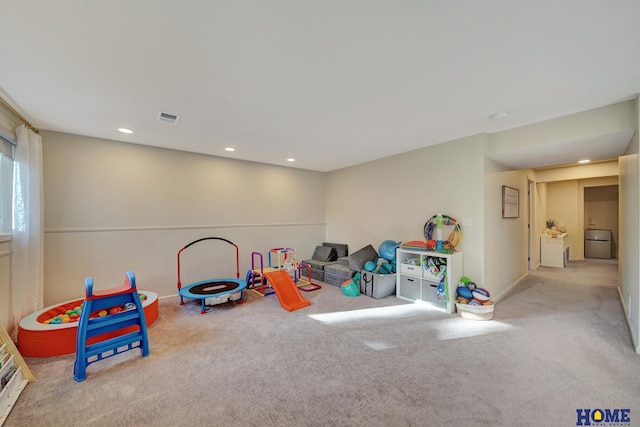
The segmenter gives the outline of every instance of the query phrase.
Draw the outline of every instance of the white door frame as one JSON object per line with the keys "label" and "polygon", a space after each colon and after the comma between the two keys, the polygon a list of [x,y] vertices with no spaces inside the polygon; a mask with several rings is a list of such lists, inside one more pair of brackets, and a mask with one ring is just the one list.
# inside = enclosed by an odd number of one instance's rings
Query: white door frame
{"label": "white door frame", "polygon": [[535,217],[535,183],[531,179],[527,177],[527,192],[528,208],[527,206],[528,214],[527,220],[528,228],[528,270],[536,270],[537,268],[536,246]]}

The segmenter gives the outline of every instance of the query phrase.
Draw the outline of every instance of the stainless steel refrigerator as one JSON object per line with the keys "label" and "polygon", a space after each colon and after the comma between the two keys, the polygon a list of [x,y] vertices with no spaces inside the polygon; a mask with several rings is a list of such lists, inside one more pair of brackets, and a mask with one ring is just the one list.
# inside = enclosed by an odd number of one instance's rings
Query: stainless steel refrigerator
{"label": "stainless steel refrigerator", "polygon": [[594,258],[611,259],[611,230],[587,229],[585,232],[584,255],[587,258]]}

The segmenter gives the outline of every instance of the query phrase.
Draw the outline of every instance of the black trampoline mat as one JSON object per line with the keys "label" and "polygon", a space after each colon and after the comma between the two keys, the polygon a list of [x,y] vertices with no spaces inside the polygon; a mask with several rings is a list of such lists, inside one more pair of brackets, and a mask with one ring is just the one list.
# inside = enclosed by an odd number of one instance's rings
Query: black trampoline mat
{"label": "black trampoline mat", "polygon": [[189,292],[196,295],[211,295],[224,292],[231,291],[239,287],[239,283],[231,281],[212,281],[214,282],[203,283],[193,287],[189,288]]}

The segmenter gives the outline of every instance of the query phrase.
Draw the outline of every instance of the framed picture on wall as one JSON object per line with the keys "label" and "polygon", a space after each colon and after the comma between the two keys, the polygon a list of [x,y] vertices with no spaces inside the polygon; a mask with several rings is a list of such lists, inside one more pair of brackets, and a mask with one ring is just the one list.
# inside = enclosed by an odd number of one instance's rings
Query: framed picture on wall
{"label": "framed picture on wall", "polygon": [[503,185],[502,188],[502,218],[519,218],[519,190],[514,188]]}

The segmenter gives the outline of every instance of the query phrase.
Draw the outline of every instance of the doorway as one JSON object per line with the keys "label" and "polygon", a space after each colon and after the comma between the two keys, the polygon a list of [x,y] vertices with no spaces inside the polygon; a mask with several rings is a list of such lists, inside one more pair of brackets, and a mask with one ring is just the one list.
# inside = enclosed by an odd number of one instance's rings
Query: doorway
{"label": "doorway", "polygon": [[[594,243],[586,240],[593,234],[598,235],[610,236],[610,257],[618,259],[618,244],[619,228],[618,224],[619,198],[619,190],[618,185],[603,185],[599,186],[584,187],[584,219],[585,241],[585,259],[591,255],[596,258],[608,258],[607,251],[587,251],[587,245]],[[604,244],[601,242],[596,242],[600,245]],[[597,231],[588,231],[590,230],[599,230]]]}

